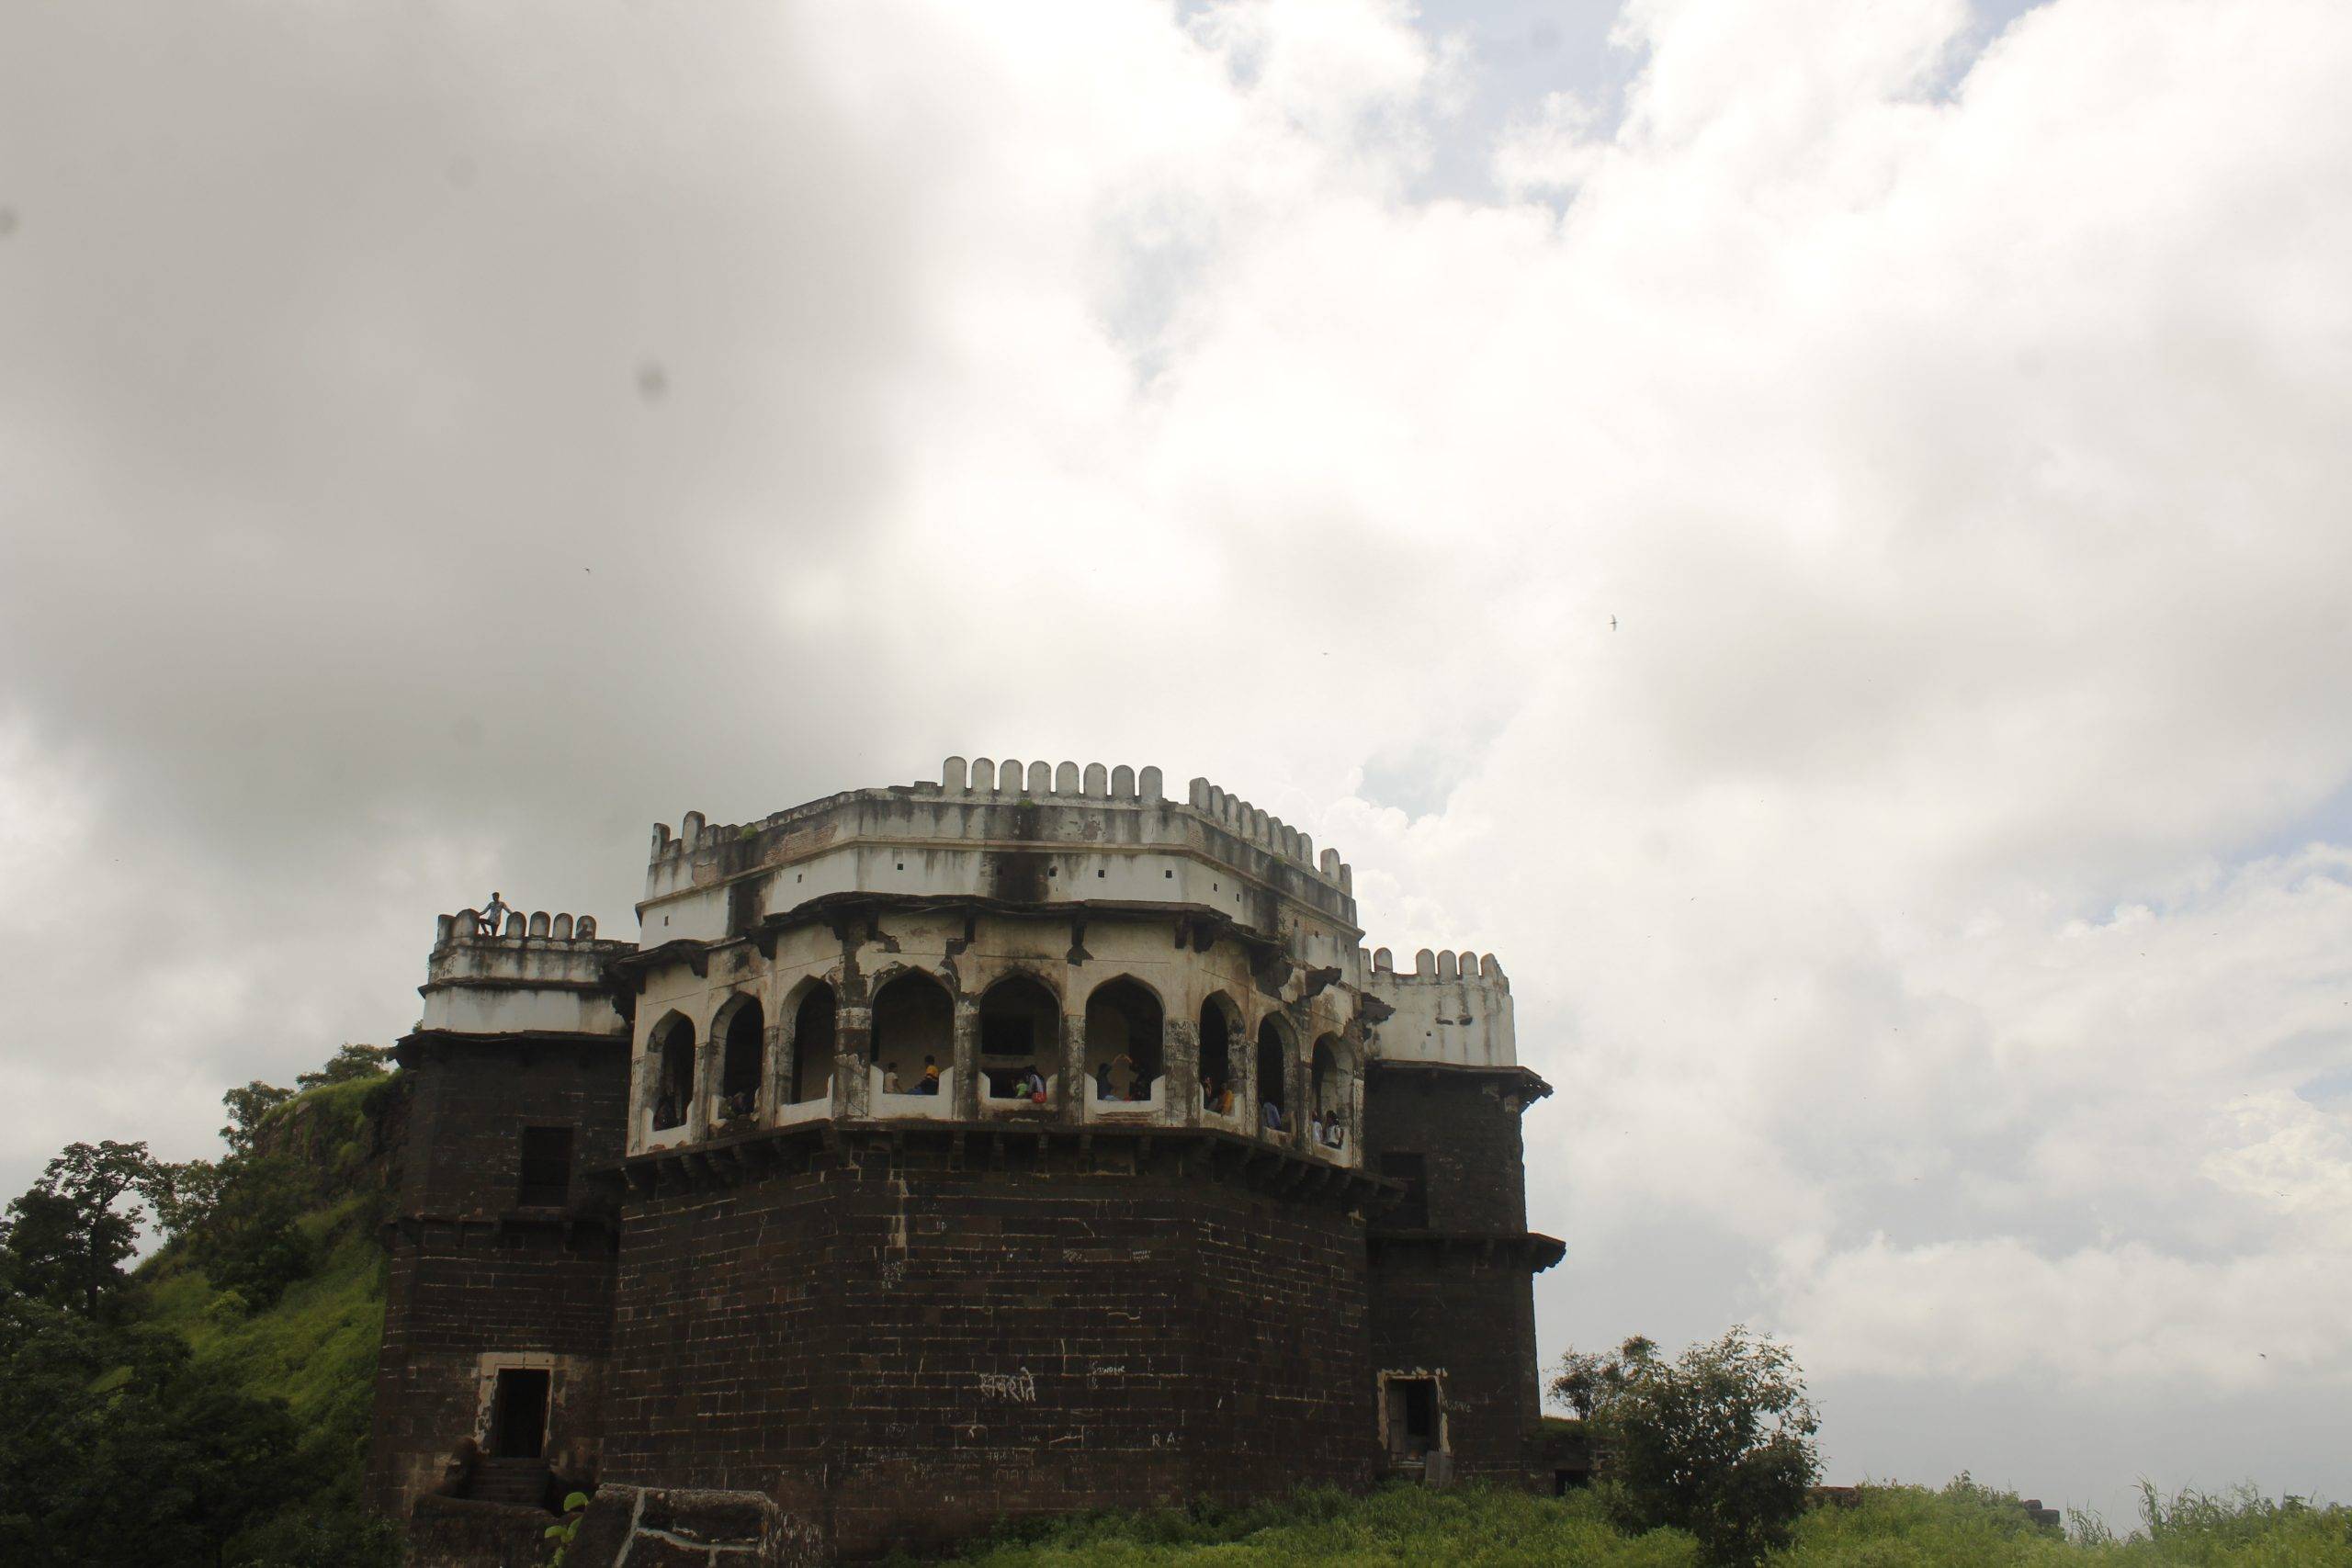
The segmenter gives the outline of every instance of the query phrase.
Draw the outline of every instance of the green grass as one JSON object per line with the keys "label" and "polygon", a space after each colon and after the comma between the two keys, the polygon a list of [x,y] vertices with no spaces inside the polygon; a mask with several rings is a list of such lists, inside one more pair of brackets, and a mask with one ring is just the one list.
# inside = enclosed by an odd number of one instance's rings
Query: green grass
{"label": "green grass", "polygon": [[977,1547],[966,1558],[991,1568],[1064,1568],[1075,1565],[1182,1564],[1238,1568],[1241,1565],[1462,1563],[1492,1568],[1519,1564],[1573,1563],[1605,1568],[1698,1568],[1696,1542],[1674,1530],[1630,1536],[1610,1525],[1589,1495],[1559,1500],[1474,1488],[1443,1491],[1396,1486],[1361,1498],[1329,1491],[1306,1492],[1290,1503],[1239,1510],[1090,1516],[1022,1531],[1023,1539]]}
{"label": "green grass", "polygon": [[2123,1540],[2106,1540],[2097,1520],[2087,1537],[2068,1540],[2036,1529],[1985,1491],[1957,1482],[1939,1491],[1906,1486],[1868,1487],[1859,1507],[1816,1509],[1802,1521],[1791,1549],[1772,1560],[1775,1568],[1939,1568],[1980,1563],[1988,1568],[2030,1568],[2065,1564],[2115,1568],[2344,1568],[2352,1562],[2352,1510],[2272,1502],[2248,1487],[2218,1497],[2188,1491],[2168,1500],[2147,1490],[2141,1529]]}
{"label": "green grass", "polygon": [[[1444,1492],[1398,1487],[1361,1498],[1323,1491],[1248,1509],[1092,1516],[1022,1528],[968,1551],[964,1561],[991,1568],[1213,1568],[1272,1565],[1559,1564],[1595,1568],[1703,1568],[1695,1541],[1677,1531],[1629,1534],[1609,1521],[1600,1496],[1589,1492],[1556,1500],[1470,1487]],[[2002,1495],[1961,1482],[1940,1490],[1903,1486],[1868,1487],[1859,1506],[1818,1508],[1802,1520],[1792,1545],[1770,1559],[1770,1568],[2345,1568],[2352,1563],[2352,1511],[2269,1503],[2249,1490],[2220,1497],[2153,1498],[2143,1531],[2126,1540],[2066,1539],[2040,1528]]]}
{"label": "green grass", "polygon": [[292,1284],[271,1308],[248,1315],[212,1289],[200,1271],[185,1266],[162,1269],[149,1290],[146,1322],[178,1332],[199,1359],[228,1366],[249,1393],[285,1398],[306,1427],[356,1416],[364,1427],[383,1320],[383,1254],[371,1231],[377,1200],[363,1193],[306,1216],[301,1226],[322,1243],[321,1263],[311,1275]]}

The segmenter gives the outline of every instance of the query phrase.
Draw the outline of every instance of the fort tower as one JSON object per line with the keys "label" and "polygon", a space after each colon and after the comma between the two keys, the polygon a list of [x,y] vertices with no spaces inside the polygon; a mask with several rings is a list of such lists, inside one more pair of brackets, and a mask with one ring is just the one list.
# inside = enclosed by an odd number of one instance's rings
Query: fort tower
{"label": "fort tower", "polygon": [[551,1477],[756,1495],[767,1532],[852,1559],[956,1538],[1018,1513],[1259,1497],[1312,1481],[1360,1486],[1391,1472],[1537,1483],[1532,1280],[1562,1248],[1526,1231],[1519,1115],[1549,1089],[1515,1061],[1510,984],[1492,957],[1421,952],[1408,972],[1363,945],[1347,864],[1204,779],[1168,799],[1158,770],[950,759],[935,783],[845,792],[747,824],[654,829],[637,944],[600,941],[591,921],[517,914],[494,932],[470,909],[441,920],[417,1029],[399,1047],[412,1086],[370,1477],[379,1506],[404,1517],[428,1495],[534,1500]]}

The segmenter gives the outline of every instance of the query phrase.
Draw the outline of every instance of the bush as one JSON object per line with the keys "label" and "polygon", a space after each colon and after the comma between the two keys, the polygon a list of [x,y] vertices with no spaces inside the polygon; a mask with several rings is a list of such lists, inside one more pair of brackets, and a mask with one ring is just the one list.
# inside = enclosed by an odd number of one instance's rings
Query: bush
{"label": "bush", "polygon": [[1666,1360],[1648,1338],[1630,1338],[1610,1358],[1568,1353],[1551,1392],[1587,1419],[1599,1458],[1597,1492],[1617,1518],[1633,1529],[1680,1529],[1697,1539],[1711,1563],[1750,1564],[1787,1540],[1818,1476],[1817,1416],[1804,1393],[1801,1372],[1786,1348],[1737,1325],[1716,1341],[1691,1347],[1674,1361]]}

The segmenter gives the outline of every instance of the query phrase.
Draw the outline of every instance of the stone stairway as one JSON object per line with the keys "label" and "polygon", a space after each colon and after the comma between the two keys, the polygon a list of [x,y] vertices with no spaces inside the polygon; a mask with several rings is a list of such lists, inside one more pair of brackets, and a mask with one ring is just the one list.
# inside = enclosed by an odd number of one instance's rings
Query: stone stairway
{"label": "stone stairway", "polygon": [[543,1459],[493,1459],[486,1458],[478,1461],[469,1492],[474,1500],[543,1506],[548,1481],[548,1467]]}

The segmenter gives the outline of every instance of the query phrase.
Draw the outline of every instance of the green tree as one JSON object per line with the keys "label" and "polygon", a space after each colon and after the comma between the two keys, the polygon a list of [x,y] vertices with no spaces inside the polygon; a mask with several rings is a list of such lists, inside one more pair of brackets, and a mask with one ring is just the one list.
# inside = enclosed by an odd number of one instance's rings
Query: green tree
{"label": "green tree", "polygon": [[193,1258],[215,1288],[236,1291],[253,1309],[273,1305],[288,1285],[308,1274],[316,1260],[317,1247],[299,1224],[312,1201],[313,1174],[302,1162],[289,1156],[248,1156],[221,1162],[211,1201],[192,1227]]}
{"label": "green tree", "polygon": [[134,1251],[145,1213],[137,1201],[156,1182],[158,1168],[143,1144],[106,1141],[94,1145],[75,1143],[51,1160],[35,1187],[9,1203],[0,1250],[6,1252],[5,1287],[95,1318],[118,1300],[127,1280],[122,1266]]}
{"label": "green tree", "polygon": [[232,1089],[223,1095],[223,1105],[229,1111],[230,1122],[219,1131],[232,1155],[251,1153],[259,1126],[271,1111],[293,1098],[295,1091],[254,1079],[242,1089]]}
{"label": "green tree", "polygon": [[1817,1415],[1804,1393],[1801,1372],[1788,1348],[1737,1325],[1714,1342],[1693,1346],[1668,1361],[1647,1338],[1630,1338],[1607,1357],[1568,1352],[1551,1382],[1551,1393],[1590,1422],[1602,1486],[1621,1521],[1636,1530],[1676,1527],[1696,1536],[1711,1562],[1752,1564],[1786,1540],[1818,1474]]}
{"label": "green tree", "polygon": [[182,1340],[166,1331],[113,1327],[20,1293],[0,1300],[0,1561],[38,1568],[104,1562],[205,1566],[232,1561],[231,1542],[295,1500],[300,1479],[289,1468],[300,1433],[283,1401],[257,1399],[240,1391],[227,1370],[196,1361]]}
{"label": "green tree", "polygon": [[300,1090],[385,1075],[384,1062],[390,1055],[390,1048],[345,1043],[321,1070],[298,1075],[296,1082]]}

